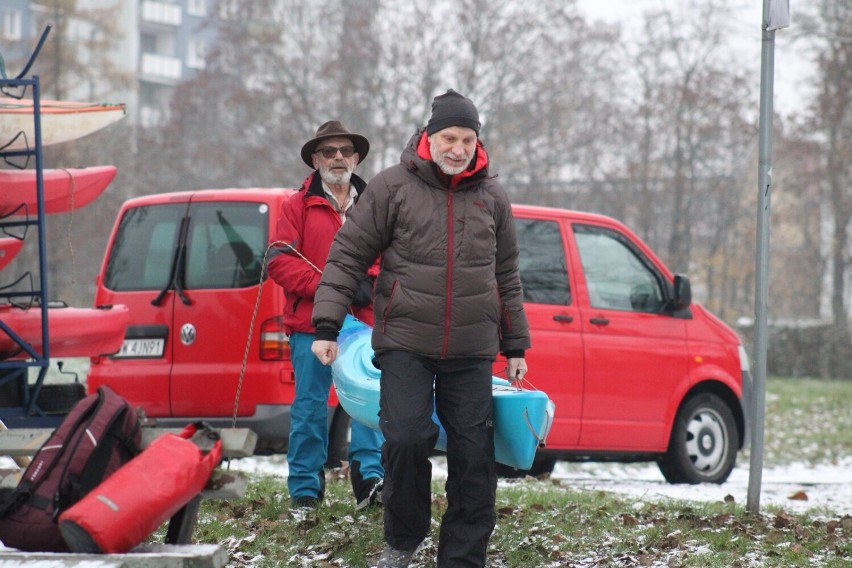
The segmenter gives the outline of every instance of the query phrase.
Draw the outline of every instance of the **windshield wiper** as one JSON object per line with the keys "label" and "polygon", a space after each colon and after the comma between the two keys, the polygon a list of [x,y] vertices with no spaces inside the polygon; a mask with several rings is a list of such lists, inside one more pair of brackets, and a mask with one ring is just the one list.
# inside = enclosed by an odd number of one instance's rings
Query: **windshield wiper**
{"label": "windshield wiper", "polygon": [[169,290],[174,289],[184,305],[190,306],[193,302],[187,297],[180,281],[183,274],[183,259],[185,255],[186,247],[186,235],[188,231],[189,221],[189,217],[185,216],[182,220],[179,232],[178,243],[177,249],[174,256],[167,285],[160,291],[156,298],[151,301],[151,305],[160,306],[162,302]]}

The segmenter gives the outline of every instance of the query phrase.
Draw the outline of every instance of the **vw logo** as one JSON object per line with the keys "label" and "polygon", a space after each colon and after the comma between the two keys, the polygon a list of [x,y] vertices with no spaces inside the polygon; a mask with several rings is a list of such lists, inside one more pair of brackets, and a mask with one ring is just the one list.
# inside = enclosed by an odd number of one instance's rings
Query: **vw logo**
{"label": "vw logo", "polygon": [[189,346],[195,341],[196,337],[196,328],[190,323],[188,323],[183,325],[180,331],[180,339],[183,344]]}

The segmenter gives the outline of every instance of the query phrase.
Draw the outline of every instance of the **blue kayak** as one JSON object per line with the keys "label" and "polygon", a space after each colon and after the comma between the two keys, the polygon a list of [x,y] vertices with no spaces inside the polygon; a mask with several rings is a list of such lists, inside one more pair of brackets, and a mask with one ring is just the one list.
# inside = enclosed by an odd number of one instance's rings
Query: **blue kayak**
{"label": "blue kayak", "polygon": [[[555,405],[543,391],[519,389],[500,377],[493,377],[493,392],[495,431],[495,456],[497,462],[522,470],[531,469],[537,447],[543,447],[553,421]],[[333,379],[339,401],[348,414],[354,419],[375,430],[379,430],[379,406],[380,372],[373,363],[374,353],[371,344],[372,328],[348,314],[338,337],[339,354],[332,366]],[[440,428],[436,449],[446,451],[446,433],[435,414],[432,418]]]}

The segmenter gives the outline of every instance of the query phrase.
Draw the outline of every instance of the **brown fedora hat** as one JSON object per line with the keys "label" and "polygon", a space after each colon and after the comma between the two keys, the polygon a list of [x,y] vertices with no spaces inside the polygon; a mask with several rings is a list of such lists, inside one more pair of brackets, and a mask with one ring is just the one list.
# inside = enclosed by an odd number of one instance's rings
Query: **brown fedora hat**
{"label": "brown fedora hat", "polygon": [[344,137],[350,139],[354,146],[355,150],[359,155],[359,163],[363,161],[367,155],[369,150],[369,141],[363,136],[350,132],[341,121],[332,120],[326,122],[319,127],[314,138],[305,143],[301,150],[301,156],[303,160],[310,168],[314,168],[312,161],[312,155],[321,141],[329,138]]}

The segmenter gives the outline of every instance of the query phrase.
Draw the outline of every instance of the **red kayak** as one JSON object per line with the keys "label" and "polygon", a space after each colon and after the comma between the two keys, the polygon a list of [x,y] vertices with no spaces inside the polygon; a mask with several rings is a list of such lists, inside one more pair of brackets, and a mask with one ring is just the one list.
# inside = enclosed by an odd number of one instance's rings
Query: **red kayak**
{"label": "red kayak", "polygon": [[0,270],[6,267],[15,257],[21,249],[24,241],[21,239],[10,237],[0,237]]}
{"label": "red kayak", "polygon": [[[122,304],[103,308],[48,307],[48,324],[50,347],[50,357],[89,357],[117,352],[121,347],[129,320],[129,309]],[[38,307],[23,309],[3,303],[0,307],[0,320],[21,338],[29,343],[37,354],[43,354],[43,346],[41,328],[42,309]],[[27,359],[31,356],[17,344],[4,329],[0,327],[0,359]]]}
{"label": "red kayak", "polygon": [[[98,166],[85,168],[51,169],[43,169],[43,181],[45,210],[46,214],[62,213],[80,208],[92,202],[105,190],[115,177],[117,170],[115,166]],[[12,214],[17,215],[36,215],[37,209],[36,170],[23,170],[8,169],[0,171],[0,217]]]}
{"label": "red kayak", "polygon": [[[46,100],[40,100],[40,109],[42,146],[52,145],[77,139],[101,129],[124,117],[127,112],[124,104],[78,102]],[[33,111],[34,104],[31,100],[0,97],[0,150],[32,150],[35,144]]]}

